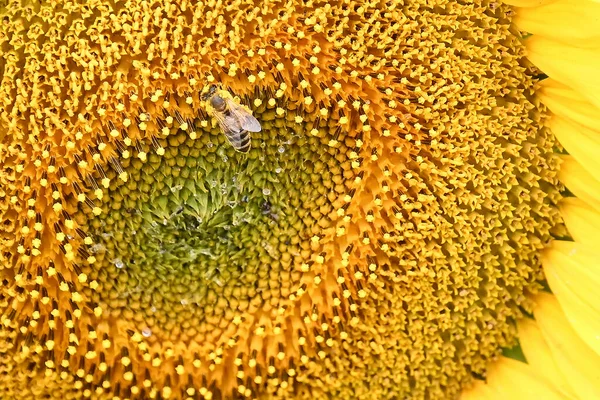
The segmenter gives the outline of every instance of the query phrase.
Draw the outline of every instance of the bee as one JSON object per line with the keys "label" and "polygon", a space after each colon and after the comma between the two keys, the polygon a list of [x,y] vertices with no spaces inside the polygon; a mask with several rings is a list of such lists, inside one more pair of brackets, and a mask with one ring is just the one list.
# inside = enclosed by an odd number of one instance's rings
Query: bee
{"label": "bee", "polygon": [[234,102],[230,94],[226,91],[218,90],[217,85],[211,85],[203,98],[206,103],[208,113],[217,120],[219,126],[229,143],[233,146],[235,150],[244,153],[249,152],[251,141],[251,132],[261,132],[261,126],[259,122],[250,112],[247,108]]}

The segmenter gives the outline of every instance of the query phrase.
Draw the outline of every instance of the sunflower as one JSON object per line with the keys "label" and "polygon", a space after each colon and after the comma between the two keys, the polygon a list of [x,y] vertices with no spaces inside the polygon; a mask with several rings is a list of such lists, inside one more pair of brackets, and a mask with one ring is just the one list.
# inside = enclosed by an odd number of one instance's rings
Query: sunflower
{"label": "sunflower", "polygon": [[[597,156],[600,101],[599,2],[591,0],[527,0],[462,2],[442,1],[177,1],[163,0],[25,1],[1,1],[0,62],[0,277],[0,396],[4,399],[399,399],[600,398],[600,320],[597,261],[600,191]],[[224,131],[229,125],[240,131],[239,117],[220,119],[205,94],[210,86],[234,108],[259,120],[261,132],[249,132],[250,151],[236,152]]]}

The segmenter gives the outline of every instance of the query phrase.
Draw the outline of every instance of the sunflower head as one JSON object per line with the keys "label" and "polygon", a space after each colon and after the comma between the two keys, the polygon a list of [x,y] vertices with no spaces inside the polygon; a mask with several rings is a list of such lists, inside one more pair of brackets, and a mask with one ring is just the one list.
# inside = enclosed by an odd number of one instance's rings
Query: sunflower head
{"label": "sunflower head", "polygon": [[[326,397],[387,397],[449,398],[476,374],[485,374],[486,363],[515,339],[514,319],[531,306],[524,294],[537,292],[541,276],[538,253],[559,221],[555,205],[559,198],[554,138],[541,125],[545,116],[532,97],[535,70],[526,64],[506,7],[441,2],[436,5],[367,2],[207,3],[156,1],[146,2],[36,3],[13,1],[2,9],[2,161],[2,200],[3,324],[11,334],[10,355],[35,353],[30,370],[52,387],[86,397],[141,398]],[[215,114],[221,107],[214,95],[225,103],[233,101],[258,120],[262,130],[252,133],[249,152],[234,150]]]}

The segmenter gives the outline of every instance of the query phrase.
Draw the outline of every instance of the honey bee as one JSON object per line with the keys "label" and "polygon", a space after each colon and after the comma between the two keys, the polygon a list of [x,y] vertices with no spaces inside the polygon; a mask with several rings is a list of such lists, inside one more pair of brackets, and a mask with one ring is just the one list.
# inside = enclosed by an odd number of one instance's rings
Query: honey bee
{"label": "honey bee", "polygon": [[251,138],[250,132],[261,132],[261,126],[259,121],[253,116],[247,108],[233,101],[232,97],[228,92],[218,89],[216,85],[211,85],[208,90],[203,96],[208,113],[217,120],[219,127],[235,150],[246,154],[250,150]]}

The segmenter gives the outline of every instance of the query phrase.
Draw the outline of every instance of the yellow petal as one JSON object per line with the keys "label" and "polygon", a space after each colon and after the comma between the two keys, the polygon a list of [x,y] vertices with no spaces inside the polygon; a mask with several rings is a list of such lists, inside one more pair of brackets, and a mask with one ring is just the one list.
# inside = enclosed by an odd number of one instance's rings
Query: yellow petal
{"label": "yellow petal", "polygon": [[559,400],[572,399],[558,390],[554,383],[545,377],[526,363],[503,357],[491,364],[488,370],[487,384],[478,381],[474,387],[467,390],[461,395],[461,400],[521,400],[539,399],[550,400]]}
{"label": "yellow petal", "polygon": [[600,67],[600,48],[590,49],[583,49],[534,35],[524,41],[527,51],[528,59],[550,77],[563,83],[582,93],[582,95],[600,109],[600,75],[598,71]]}
{"label": "yellow petal", "polygon": [[504,399],[565,399],[569,398],[560,393],[551,380],[545,378],[539,371],[534,369],[529,365],[519,361],[502,357],[490,367],[488,380],[488,384],[498,392],[506,394]]}
{"label": "yellow petal", "polygon": [[531,8],[517,8],[514,23],[522,30],[551,39],[579,47],[597,47],[600,40],[600,4],[587,0],[559,0],[542,6]]}
{"label": "yellow petal", "polygon": [[523,318],[517,322],[519,341],[527,362],[530,366],[547,380],[551,382],[561,394],[567,398],[573,399],[577,399],[577,397],[557,365],[545,340],[541,331],[534,320],[529,318]]}
{"label": "yellow petal", "polygon": [[487,384],[478,383],[471,391],[462,395],[460,399],[495,400],[504,400],[508,399],[515,400],[528,400],[532,399],[559,400],[572,399],[558,390],[554,383],[542,375],[539,370],[536,370],[523,362],[504,357],[500,357],[500,359],[491,364],[488,370]]}
{"label": "yellow petal", "polygon": [[600,213],[583,200],[576,198],[566,198],[560,203],[561,214],[573,239],[577,242],[585,245],[596,246],[600,247]]}
{"label": "yellow petal", "polygon": [[535,318],[559,368],[569,383],[574,392],[582,399],[600,399],[600,357],[576,334],[562,310],[555,296],[545,293],[540,293],[536,298],[537,303],[534,312]]}
{"label": "yellow petal", "polygon": [[548,283],[563,309],[573,328],[582,339],[600,356],[600,260],[598,260],[598,248],[575,242],[563,241],[554,241],[551,246],[542,253],[542,263]]}
{"label": "yellow petal", "polygon": [[472,387],[466,389],[461,393],[460,400],[502,400],[501,394],[497,392],[484,382],[480,380],[477,380]]}
{"label": "yellow petal", "polygon": [[553,114],[568,118],[591,129],[594,129],[600,132],[600,108],[596,107],[587,100],[579,93],[565,85],[553,79],[544,79],[540,84],[537,93],[541,101],[551,110]]}
{"label": "yellow petal", "polygon": [[565,149],[593,176],[597,176],[600,172],[600,134],[597,132],[559,116],[554,115],[548,122],[547,125],[551,130]]}
{"label": "yellow petal", "polygon": [[600,179],[600,173],[592,174],[587,171],[577,162],[573,156],[568,155],[560,157],[563,159],[559,173],[559,180],[564,183],[568,189],[580,199],[584,201],[595,209],[600,211]]}

